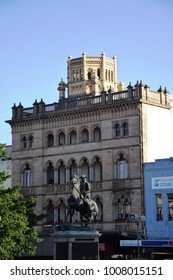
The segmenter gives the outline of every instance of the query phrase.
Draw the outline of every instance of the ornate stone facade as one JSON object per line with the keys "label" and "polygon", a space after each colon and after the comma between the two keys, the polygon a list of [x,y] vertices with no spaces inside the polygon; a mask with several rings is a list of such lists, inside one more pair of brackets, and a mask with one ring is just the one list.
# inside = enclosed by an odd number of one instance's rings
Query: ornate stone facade
{"label": "ornate stone facade", "polygon": [[[116,59],[106,58],[104,53],[99,57],[86,57],[85,52],[81,58],[73,59],[69,56],[68,65],[68,84],[61,81],[58,88],[60,100],[51,104],[45,104],[43,100],[39,102],[35,101],[32,107],[25,108],[20,104],[12,107],[12,119],[8,121],[12,128],[12,185],[20,181],[22,185],[23,193],[27,196],[37,196],[37,213],[47,212],[47,217],[39,227],[39,232],[52,231],[55,224],[63,222],[65,218],[67,200],[70,190],[69,182],[71,174],[75,173],[79,176],[85,174],[91,185],[92,197],[98,204],[99,212],[93,224],[96,230],[103,232],[120,232],[133,233],[138,231],[137,224],[129,221],[128,214],[133,213],[139,215],[144,215],[143,195],[143,163],[150,159],[152,148],[148,149],[149,145],[148,141],[150,133],[148,126],[150,119],[150,111],[156,109],[155,120],[163,122],[169,119],[171,110],[168,91],[160,89],[156,92],[151,91],[147,85],[137,82],[135,86],[129,85],[125,91],[122,83],[117,87],[121,90],[117,92],[116,67]],[[65,87],[68,87],[68,98],[65,97]],[[74,222],[78,221],[79,216],[75,215]],[[164,133],[162,126],[159,133]],[[161,149],[158,143],[157,150]]]}
{"label": "ornate stone facade", "polygon": [[108,91],[111,87],[112,91],[116,91],[117,87],[117,80],[116,76],[117,74],[116,63],[116,59],[115,55],[112,59],[104,57],[106,53],[102,52],[101,57],[87,57],[85,51],[82,57],[73,59],[69,55],[68,62],[68,82],[67,84],[69,97],[74,96],[82,93],[99,95],[103,89]]}

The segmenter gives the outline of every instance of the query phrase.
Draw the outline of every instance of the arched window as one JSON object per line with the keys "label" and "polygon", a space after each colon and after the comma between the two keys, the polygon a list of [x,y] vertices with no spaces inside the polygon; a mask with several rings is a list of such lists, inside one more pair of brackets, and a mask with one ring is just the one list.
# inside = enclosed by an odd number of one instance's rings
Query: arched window
{"label": "arched window", "polygon": [[61,160],[59,165],[58,168],[58,184],[65,184],[65,166],[63,161]]}
{"label": "arched window", "polygon": [[108,70],[108,81],[110,81],[110,70]]}
{"label": "arched window", "polygon": [[90,180],[89,176],[90,178],[89,173],[89,164],[87,160],[87,158],[85,158],[82,160],[81,167],[81,174],[83,175],[87,175],[85,176],[89,179],[87,180]]}
{"label": "arched window", "polygon": [[54,205],[52,201],[50,199],[49,202],[47,206],[46,213],[47,211],[46,215],[47,213],[47,223],[49,224],[53,224],[54,222]]}
{"label": "arched window", "polygon": [[61,199],[58,205],[58,223],[60,224],[64,222],[66,217],[66,207],[65,203],[63,199]]}
{"label": "arched window", "polygon": [[119,123],[116,123],[114,127],[114,137],[120,137],[121,133],[120,135],[121,131],[121,127]]}
{"label": "arched window", "polygon": [[29,138],[29,148],[32,148],[33,146],[34,139],[32,135],[30,135]]}
{"label": "arched window", "polygon": [[91,71],[88,71],[88,80],[91,80],[92,76]]}
{"label": "arched window", "polygon": [[75,130],[72,130],[70,133],[70,144],[76,144],[77,142],[77,134]]}
{"label": "arched window", "polygon": [[54,184],[54,168],[51,162],[49,162],[49,164],[47,168],[47,184]]}
{"label": "arched window", "polygon": [[80,71],[80,80],[83,80],[83,72],[81,68]]}
{"label": "arched window", "polygon": [[77,68],[76,73],[77,82],[79,79],[79,70]]}
{"label": "arched window", "polygon": [[107,81],[107,68],[105,71],[105,78]]}
{"label": "arched window", "polygon": [[73,81],[77,80],[76,79],[76,73],[74,69],[73,71]]}
{"label": "arched window", "polygon": [[28,187],[32,185],[32,171],[28,163],[26,163],[24,168],[23,177],[23,185],[24,187]]}
{"label": "arched window", "polygon": [[129,213],[130,213],[130,200],[126,193],[121,193],[119,194],[118,194],[114,200],[114,220],[118,222],[123,222],[127,221]]}
{"label": "arched window", "polygon": [[102,179],[102,164],[99,158],[100,157],[96,157],[93,165],[93,181],[101,181]]}
{"label": "arched window", "polygon": [[113,82],[113,71],[111,71],[111,82]]}
{"label": "arched window", "polygon": [[118,179],[124,179],[128,178],[128,164],[126,159],[123,153],[120,153],[114,164],[114,177]]}
{"label": "arched window", "polygon": [[100,126],[99,128],[98,126],[94,128],[94,141],[96,142],[101,140],[101,131]]}
{"label": "arched window", "polygon": [[70,174],[69,174],[71,179],[72,175],[77,174],[77,165],[74,159],[72,160],[71,161],[71,162],[69,166],[69,168]]}
{"label": "arched window", "polygon": [[22,143],[23,149],[26,149],[27,147],[27,138],[28,137],[24,136],[22,138]]}
{"label": "arched window", "polygon": [[65,145],[65,133],[61,131],[58,136],[58,145],[60,146]]}
{"label": "arched window", "polygon": [[84,128],[81,133],[82,142],[85,143],[89,141],[89,134],[88,129]]}
{"label": "arched window", "polygon": [[98,198],[94,199],[98,207],[98,213],[95,217],[95,219],[94,217],[95,222],[103,222],[103,203],[101,198],[100,197],[96,197]]}
{"label": "arched window", "polygon": [[97,75],[100,80],[100,69],[98,67],[97,71]]}
{"label": "arched window", "polygon": [[54,146],[54,135],[51,133],[49,133],[47,137],[47,146],[50,147]]}
{"label": "arched window", "polygon": [[123,136],[128,136],[129,133],[128,124],[127,122],[124,122],[122,126],[123,130]]}

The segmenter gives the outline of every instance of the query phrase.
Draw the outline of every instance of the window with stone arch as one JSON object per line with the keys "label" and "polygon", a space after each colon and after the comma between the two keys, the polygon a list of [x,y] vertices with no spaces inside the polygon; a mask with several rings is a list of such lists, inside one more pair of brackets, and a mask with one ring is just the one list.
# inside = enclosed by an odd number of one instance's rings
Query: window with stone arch
{"label": "window with stone arch", "polygon": [[80,69],[80,79],[82,82],[83,78],[83,71],[84,70]]}
{"label": "window with stone arch", "polygon": [[124,122],[122,125],[122,131],[123,129],[122,133],[123,131],[123,136],[128,136],[129,134],[129,127],[127,122]]}
{"label": "window with stone arch", "polygon": [[107,74],[107,68],[105,71],[105,79],[107,80],[108,79]]}
{"label": "window with stone arch", "polygon": [[65,165],[63,160],[60,160],[58,163],[58,184],[65,184],[66,180],[66,172]]}
{"label": "window with stone arch", "polygon": [[111,82],[113,82],[113,71],[111,71]]}
{"label": "window with stone arch", "polygon": [[96,142],[101,141],[101,130],[99,126],[98,126],[94,127],[93,135],[94,133],[93,137],[94,135],[94,141]]}
{"label": "window with stone arch", "polygon": [[118,193],[114,198],[113,206],[114,208],[114,212],[113,210],[114,216],[114,220],[117,222],[126,222],[128,221],[128,217],[130,213],[130,205],[131,205],[129,196],[125,193]]}
{"label": "window with stone arch", "polygon": [[54,145],[54,134],[51,132],[50,131],[47,135],[47,146],[49,147],[53,147]]}
{"label": "window with stone arch", "polygon": [[77,80],[76,79],[76,72],[77,71],[73,70],[73,81]]}
{"label": "window with stone arch", "polygon": [[108,70],[108,81],[110,81],[110,70]]}
{"label": "window with stone arch", "polygon": [[29,148],[32,148],[33,147],[34,139],[33,135],[30,135],[28,139],[29,144],[28,142],[29,145]]}
{"label": "window with stone arch", "polygon": [[124,153],[119,153],[117,157],[115,158],[114,167],[114,178],[119,179],[124,179],[128,178],[128,162],[126,156],[125,157]]}
{"label": "window with stone arch", "polygon": [[63,198],[61,198],[60,200],[59,198],[58,204],[57,211],[58,209],[57,217],[58,215],[57,220],[58,224],[60,224],[64,222],[66,218],[66,206],[65,202]]}
{"label": "window with stone arch", "polygon": [[90,67],[88,70],[88,80],[92,80],[92,71],[93,71]]}
{"label": "window with stone arch", "polygon": [[97,71],[97,75],[100,80],[100,68],[98,68]]}
{"label": "window with stone arch", "polygon": [[60,131],[58,134],[58,145],[61,146],[65,145],[65,135],[64,131]]}
{"label": "window with stone arch", "polygon": [[98,196],[94,198],[94,200],[96,203],[98,207],[98,214],[94,217],[94,221],[97,222],[101,223],[102,221],[103,223],[103,202],[101,197],[99,196]]}
{"label": "window with stone arch", "polygon": [[89,142],[89,132],[87,128],[83,128],[81,132],[81,140],[84,144],[85,143]]}
{"label": "window with stone arch", "polygon": [[70,140],[70,144],[76,144],[77,142],[77,133],[75,129],[72,129],[69,134]]}
{"label": "window with stone arch", "polygon": [[118,123],[117,122],[114,126],[114,135],[115,139],[116,137],[120,137],[121,135],[121,125]]}
{"label": "window with stone arch", "polygon": [[92,180],[95,182],[98,182],[102,180],[102,163],[100,158],[98,157],[100,156],[95,156],[93,160],[92,159],[93,165],[92,164],[93,170],[93,176]]}
{"label": "window with stone arch", "polygon": [[75,160],[76,159],[71,159],[69,162],[68,167],[69,165],[69,182],[70,180],[72,176],[72,175],[77,174],[77,164]]}
{"label": "window with stone arch", "polygon": [[23,136],[21,141],[22,143],[22,148],[25,149],[27,148],[27,137],[25,136]]}
{"label": "window with stone arch", "polygon": [[54,222],[54,204],[52,200],[50,199],[47,204],[46,209],[47,220],[47,224],[53,224]]}
{"label": "window with stone arch", "polygon": [[32,172],[31,165],[28,163],[26,163],[23,168],[22,177],[23,184],[21,184],[25,187],[29,187],[32,186]]}
{"label": "window with stone arch", "polygon": [[88,182],[90,179],[89,164],[88,159],[85,157],[83,157],[80,162],[81,171],[81,175],[86,175]]}
{"label": "window with stone arch", "polygon": [[50,185],[54,184],[54,167],[52,162],[51,161],[48,163],[47,170],[47,184],[52,184]]}

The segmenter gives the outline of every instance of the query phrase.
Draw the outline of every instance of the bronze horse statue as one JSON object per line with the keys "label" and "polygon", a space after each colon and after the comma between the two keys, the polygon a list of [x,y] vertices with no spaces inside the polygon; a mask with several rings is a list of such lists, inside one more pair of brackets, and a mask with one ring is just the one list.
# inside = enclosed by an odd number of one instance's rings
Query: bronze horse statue
{"label": "bronze horse statue", "polygon": [[67,201],[68,203],[68,209],[66,217],[66,222],[68,219],[70,215],[70,223],[72,223],[72,218],[74,214],[75,210],[76,211],[80,213],[81,224],[83,225],[83,223],[88,224],[89,224],[95,215],[97,215],[98,211],[98,207],[95,201],[90,198],[88,198],[84,199],[83,195],[81,193],[81,183],[80,179],[77,175],[73,175],[71,179],[71,187],[72,185],[71,193]]}

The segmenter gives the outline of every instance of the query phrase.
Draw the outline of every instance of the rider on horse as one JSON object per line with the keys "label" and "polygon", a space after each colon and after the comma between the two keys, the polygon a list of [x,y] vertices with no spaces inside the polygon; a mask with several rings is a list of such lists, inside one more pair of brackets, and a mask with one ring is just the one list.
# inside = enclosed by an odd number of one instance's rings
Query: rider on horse
{"label": "rider on horse", "polygon": [[91,203],[89,203],[91,199],[91,193],[90,195],[91,188],[89,182],[87,182],[86,178],[88,178],[84,175],[83,175],[79,178],[81,178],[80,185],[80,197],[82,200],[82,201],[87,203],[89,207],[89,204]]}
{"label": "rider on horse", "polygon": [[85,174],[79,178],[76,174],[74,174],[71,179],[72,187],[71,194],[68,199],[68,210],[66,218],[66,221],[69,215],[72,222],[72,217],[73,215],[75,210],[81,213],[81,223],[83,220],[83,218],[87,220],[88,224],[92,219],[98,212],[98,208],[96,202],[91,199],[90,190],[91,192],[90,184],[87,182]]}

